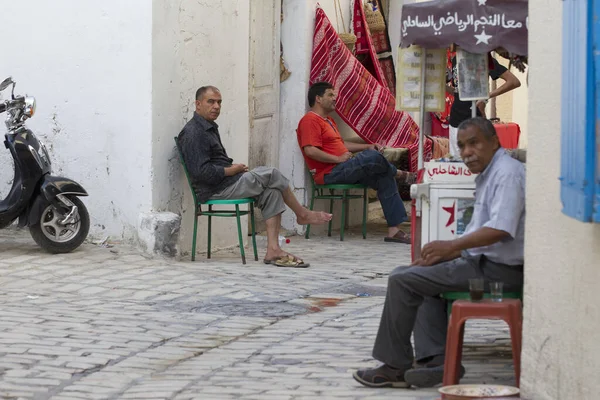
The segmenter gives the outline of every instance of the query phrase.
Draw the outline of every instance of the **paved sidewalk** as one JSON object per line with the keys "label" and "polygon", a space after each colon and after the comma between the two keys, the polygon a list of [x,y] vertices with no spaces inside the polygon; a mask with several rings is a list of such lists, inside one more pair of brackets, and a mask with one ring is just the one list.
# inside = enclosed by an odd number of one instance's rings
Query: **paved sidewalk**
{"label": "paved sidewalk", "polygon": [[[68,255],[50,255],[42,252],[25,231],[0,230],[0,399],[204,399],[412,399],[431,400],[437,398],[437,390],[367,389],[350,378],[353,369],[377,364],[370,356],[385,293],[386,277],[393,267],[410,262],[409,246],[384,243],[381,234],[370,231],[366,241],[350,232],[343,243],[336,237],[291,238],[290,250],[313,264],[306,270],[277,268],[253,261],[243,267],[236,251],[218,251],[210,261],[200,254],[195,262],[145,258],[129,246],[119,245],[109,248],[88,244]],[[484,321],[467,325],[464,362],[468,372],[463,382],[514,384],[508,332],[502,322]]]}

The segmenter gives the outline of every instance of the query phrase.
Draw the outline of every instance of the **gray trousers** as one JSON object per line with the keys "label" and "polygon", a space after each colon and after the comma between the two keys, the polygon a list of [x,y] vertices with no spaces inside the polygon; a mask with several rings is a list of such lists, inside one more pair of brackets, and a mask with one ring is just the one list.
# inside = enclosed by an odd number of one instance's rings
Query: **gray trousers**
{"label": "gray trousers", "polygon": [[288,189],[289,185],[289,180],[276,168],[261,166],[245,173],[232,185],[227,187],[220,192],[212,196],[211,199],[255,198],[264,219],[269,219],[284,212],[286,208],[283,198],[282,192]]}
{"label": "gray trousers", "polygon": [[[438,297],[444,291],[468,291],[468,278],[484,278],[486,282],[500,281],[504,283],[504,292],[520,290],[523,284],[523,266],[511,266],[492,262],[484,256],[464,256],[451,261],[440,263],[430,267],[415,266],[411,267],[396,267],[389,276],[386,298],[378,332],[373,350],[373,357],[378,360],[393,367],[404,369],[412,367],[413,361],[445,354],[445,349],[448,319],[445,301]],[[415,351],[414,355],[410,339],[414,330]]]}

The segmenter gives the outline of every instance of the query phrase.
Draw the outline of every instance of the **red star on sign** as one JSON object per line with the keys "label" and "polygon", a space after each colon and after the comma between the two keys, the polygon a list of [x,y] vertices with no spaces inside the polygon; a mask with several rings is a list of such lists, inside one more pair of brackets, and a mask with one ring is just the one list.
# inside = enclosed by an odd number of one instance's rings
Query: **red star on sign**
{"label": "red star on sign", "polygon": [[455,201],[452,206],[448,207],[442,207],[442,209],[450,214],[446,227],[450,226],[455,220],[455,203],[456,205]]}

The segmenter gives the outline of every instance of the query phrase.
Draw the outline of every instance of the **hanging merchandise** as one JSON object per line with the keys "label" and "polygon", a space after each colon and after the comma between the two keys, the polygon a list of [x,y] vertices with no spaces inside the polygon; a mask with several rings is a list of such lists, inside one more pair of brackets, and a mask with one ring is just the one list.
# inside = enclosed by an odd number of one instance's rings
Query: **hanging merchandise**
{"label": "hanging merchandise", "polygon": [[[422,81],[421,72],[422,48],[418,46],[413,46],[405,49],[399,48],[397,67],[396,110],[409,111],[420,111],[421,102],[421,85]],[[446,51],[443,49],[426,49],[426,80],[424,94],[425,98],[424,105],[424,111],[444,111],[445,107],[446,81]]]}
{"label": "hanging merchandise", "polygon": [[[342,41],[351,52],[354,52],[354,50],[357,39],[356,35],[352,33],[346,31],[345,23],[344,21],[343,14],[340,3],[340,0],[335,0],[336,24],[338,35]],[[342,22],[342,30],[340,32],[338,16],[339,12],[339,18]]]}
{"label": "hanging merchandise", "polygon": [[[396,76],[394,59],[393,59],[385,13],[384,14],[385,6],[381,0],[371,0],[373,9],[377,9],[381,14],[383,18],[384,28],[377,32],[375,32],[371,29],[373,22],[367,25],[365,13],[365,5],[363,0],[354,0],[355,18],[357,13],[356,9],[360,9],[360,14],[364,23],[363,30],[367,33],[366,35],[371,42],[375,52],[376,58],[387,86],[394,97],[396,94]],[[354,31],[357,36],[357,54],[361,41],[361,37],[357,31],[356,21],[354,21]]]}
{"label": "hanging merchandise", "polygon": [[365,12],[365,16],[367,24],[371,33],[375,33],[385,31],[386,27],[384,18],[380,10],[378,9],[376,0],[370,0],[365,3],[364,8]]}
{"label": "hanging merchandise", "polygon": [[287,68],[285,65],[285,63],[283,55],[283,47],[281,41],[280,43],[280,82],[282,82],[286,80],[290,77],[291,73]]}
{"label": "hanging merchandise", "polygon": [[[280,82],[282,82],[286,80],[290,77],[291,73],[287,68],[285,64],[285,61],[283,55],[283,46],[281,40],[280,42]],[[282,24],[284,19],[283,8],[283,0],[281,0],[281,10],[280,23]]]}
{"label": "hanging merchandise", "polygon": [[488,57],[486,53],[480,54],[471,53],[459,48],[457,54],[458,90],[460,101],[471,101],[489,98],[489,88],[488,84],[489,80]]}
{"label": "hanging merchandise", "polygon": [[354,0],[353,11],[353,16],[352,20],[353,30],[357,37],[355,54],[357,58],[361,63],[373,76],[380,84],[387,85],[385,76],[378,59],[372,41],[372,37],[367,29],[363,6],[361,0]]}

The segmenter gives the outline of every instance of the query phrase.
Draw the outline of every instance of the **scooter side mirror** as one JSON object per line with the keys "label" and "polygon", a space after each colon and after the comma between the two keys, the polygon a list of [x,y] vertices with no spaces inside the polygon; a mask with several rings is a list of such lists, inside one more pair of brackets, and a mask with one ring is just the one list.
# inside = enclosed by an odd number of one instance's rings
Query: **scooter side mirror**
{"label": "scooter side mirror", "polygon": [[12,77],[9,77],[0,83],[0,91],[2,91],[6,89],[9,86],[15,82],[12,79]]}

